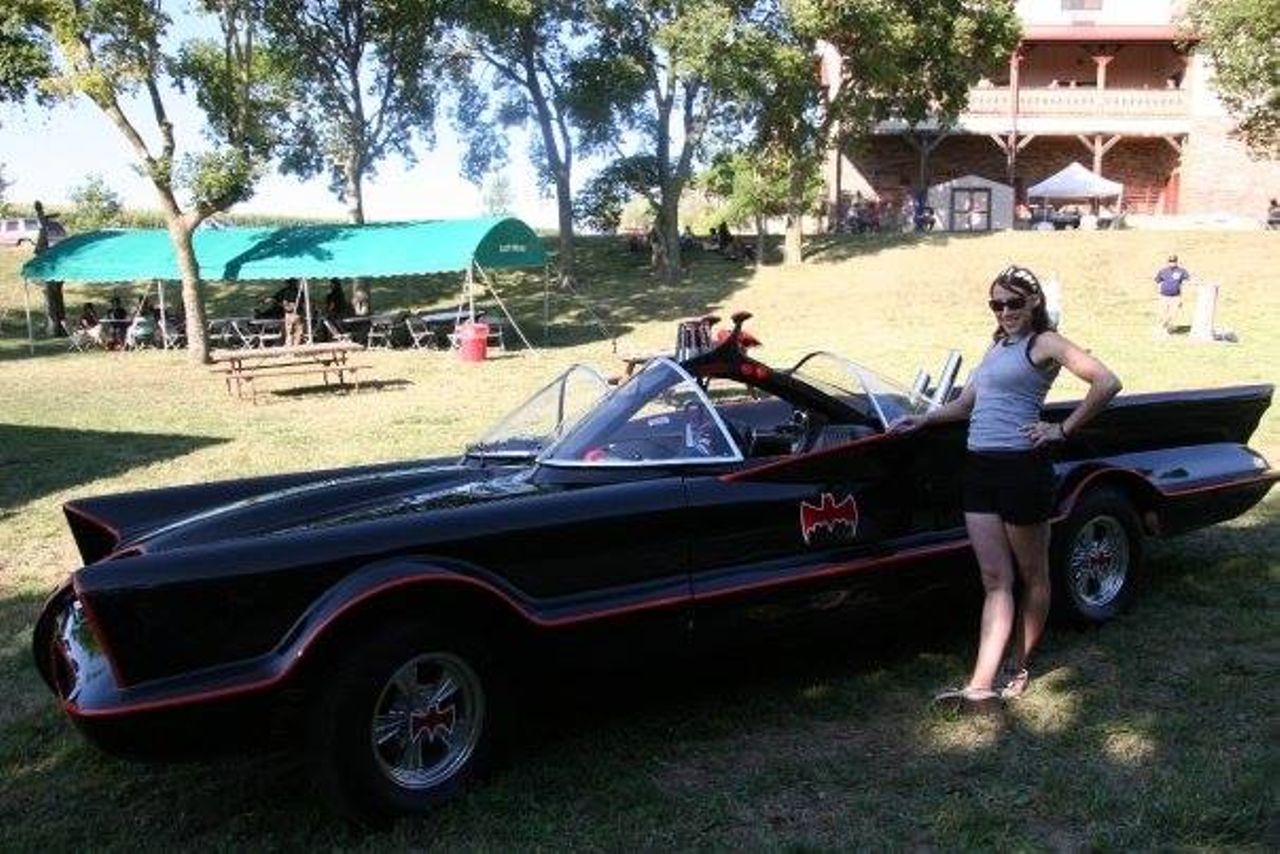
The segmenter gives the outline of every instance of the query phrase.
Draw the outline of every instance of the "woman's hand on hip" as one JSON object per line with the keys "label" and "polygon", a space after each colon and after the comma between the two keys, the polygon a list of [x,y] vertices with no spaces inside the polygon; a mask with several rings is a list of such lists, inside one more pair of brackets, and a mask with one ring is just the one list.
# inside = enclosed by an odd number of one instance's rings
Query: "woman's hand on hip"
{"label": "woman's hand on hip", "polygon": [[1037,421],[1022,427],[1023,433],[1032,443],[1035,448],[1051,443],[1065,441],[1066,435],[1063,425],[1059,422],[1051,422]]}

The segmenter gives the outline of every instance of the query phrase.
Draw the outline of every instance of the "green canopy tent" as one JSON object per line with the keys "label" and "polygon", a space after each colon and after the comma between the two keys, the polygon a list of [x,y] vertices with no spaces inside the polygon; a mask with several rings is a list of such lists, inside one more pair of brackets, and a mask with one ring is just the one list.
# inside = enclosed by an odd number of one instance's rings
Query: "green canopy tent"
{"label": "green canopy tent", "polygon": [[[311,279],[402,276],[465,271],[467,308],[474,317],[474,276],[476,271],[526,345],[531,346],[502,302],[485,271],[545,266],[547,258],[542,240],[521,219],[490,217],[473,219],[382,223],[361,225],[323,224],[265,228],[208,228],[197,231],[192,242],[204,281],[302,280],[304,287]],[[108,283],[145,280],[174,281],[181,279],[167,230],[106,230],[71,236],[23,266],[25,282],[65,281]],[[310,294],[304,289],[304,303],[310,329]],[[28,335],[32,339],[29,308]]]}

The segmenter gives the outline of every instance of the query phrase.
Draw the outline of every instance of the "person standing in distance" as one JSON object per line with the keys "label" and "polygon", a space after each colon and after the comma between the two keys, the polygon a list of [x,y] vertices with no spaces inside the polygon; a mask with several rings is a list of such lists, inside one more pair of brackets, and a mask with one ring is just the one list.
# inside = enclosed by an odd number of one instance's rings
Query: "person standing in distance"
{"label": "person standing in distance", "polygon": [[[967,683],[961,688],[943,692],[937,697],[969,704],[1020,696],[1029,683],[1028,663],[1043,633],[1050,606],[1049,545],[1055,486],[1049,447],[1065,441],[1104,408],[1121,388],[1120,380],[1102,362],[1051,329],[1040,282],[1030,270],[1012,265],[999,273],[990,286],[988,306],[998,320],[991,346],[957,398],[924,414],[901,417],[890,427],[894,432],[922,428],[933,423],[969,419],[962,501],[967,532],[976,556],[985,593],[976,661]],[[1061,366],[1089,384],[1089,391],[1077,407],[1060,423],[1041,420],[1042,403]],[[1022,582],[1021,600],[1015,610],[1013,591],[1015,572]]]}
{"label": "person standing in distance", "polygon": [[1189,272],[1178,264],[1177,254],[1170,254],[1166,265],[1157,271],[1154,280],[1159,286],[1159,323],[1165,335],[1173,332],[1177,315],[1181,307],[1182,288],[1191,278]]}

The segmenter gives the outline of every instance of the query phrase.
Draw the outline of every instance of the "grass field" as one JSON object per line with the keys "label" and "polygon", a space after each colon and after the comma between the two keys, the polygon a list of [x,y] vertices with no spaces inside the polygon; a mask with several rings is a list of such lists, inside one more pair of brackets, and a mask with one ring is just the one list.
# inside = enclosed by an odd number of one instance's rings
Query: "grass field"
{"label": "grass field", "polygon": [[[1277,234],[1130,232],[817,240],[805,268],[756,271],[709,256],[692,259],[686,282],[666,287],[612,240],[588,243],[579,290],[549,294],[550,330],[544,330],[541,277],[503,276],[500,292],[540,351],[500,353],[484,364],[466,366],[444,352],[398,351],[363,354],[381,388],[354,395],[279,394],[254,407],[228,400],[218,380],[174,353],[67,353],[64,341],[40,340],[29,358],[20,315],[10,310],[0,327],[0,843],[0,849],[112,847],[401,848],[917,847],[1124,848],[1210,847],[1274,849],[1280,833],[1275,800],[1280,496],[1229,524],[1152,546],[1150,588],[1131,614],[1101,630],[1050,634],[1033,691],[1001,719],[954,719],[928,710],[932,690],[961,678],[971,653],[976,615],[970,603],[853,632],[847,638],[624,674],[587,685],[557,683],[524,723],[528,733],[485,787],[427,819],[403,822],[386,834],[359,836],[325,814],[311,793],[304,765],[279,754],[160,766],[116,762],[86,746],[57,711],[31,665],[28,637],[43,595],[77,560],[58,507],[70,497],[194,481],[453,452],[564,365],[580,360],[616,373],[619,355],[669,349],[675,320],[709,311],[751,310],[762,360],[785,365],[812,348],[836,350],[904,380],[957,346],[972,367],[990,334],[984,283],[1014,260],[1063,283],[1065,333],[1106,361],[1133,391],[1275,381],[1280,358],[1280,281]],[[1198,280],[1221,284],[1218,326],[1236,332],[1239,344],[1206,344],[1154,336],[1154,270],[1172,249]],[[456,278],[377,283],[376,308],[442,306],[457,298]],[[17,252],[0,252],[0,309],[21,308]],[[263,289],[236,286],[211,291],[211,314],[243,311]],[[1280,458],[1280,413],[1268,412],[1251,444],[1273,460]],[[111,289],[68,289],[67,304],[105,300]],[[1054,396],[1078,396],[1079,384],[1064,378]],[[595,310],[617,338],[605,340],[591,318]]]}

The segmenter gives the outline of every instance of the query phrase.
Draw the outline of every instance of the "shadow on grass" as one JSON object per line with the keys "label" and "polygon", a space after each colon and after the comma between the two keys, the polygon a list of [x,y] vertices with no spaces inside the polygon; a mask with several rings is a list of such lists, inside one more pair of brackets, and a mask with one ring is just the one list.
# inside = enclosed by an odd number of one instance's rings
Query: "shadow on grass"
{"label": "shadow on grass", "polygon": [[361,394],[388,391],[404,391],[414,384],[410,379],[371,379],[361,381],[358,390],[353,386],[346,386],[317,384],[286,388],[264,390],[258,394],[257,402],[273,399],[302,399],[329,395],[338,396],[353,394]]}
{"label": "shadow on grass", "polygon": [[221,437],[84,430],[36,426],[0,424],[0,517],[16,507],[43,496],[91,481],[110,477],[140,466],[178,457],[209,446],[230,441]]}
{"label": "shadow on grass", "polygon": [[882,251],[910,246],[944,246],[954,241],[965,241],[980,240],[990,232],[939,232],[917,233],[886,232],[881,234],[847,235],[822,235],[809,238],[804,245],[804,257],[806,262],[820,262],[833,263],[876,254]]}

